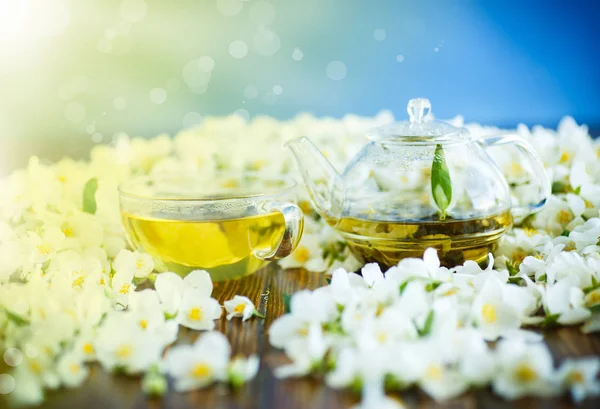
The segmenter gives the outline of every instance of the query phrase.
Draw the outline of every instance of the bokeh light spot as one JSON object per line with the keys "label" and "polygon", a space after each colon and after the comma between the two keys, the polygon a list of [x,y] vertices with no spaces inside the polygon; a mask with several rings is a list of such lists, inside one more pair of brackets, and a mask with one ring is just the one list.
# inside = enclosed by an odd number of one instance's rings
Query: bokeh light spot
{"label": "bokeh light spot", "polygon": [[183,128],[187,129],[192,128],[198,125],[203,121],[203,117],[200,113],[196,112],[188,112],[184,117],[182,121]]}
{"label": "bokeh light spot", "polygon": [[3,356],[4,362],[8,365],[14,367],[20,365],[23,359],[23,353],[17,348],[7,348]]}
{"label": "bokeh light spot", "polygon": [[125,98],[121,96],[118,96],[113,99],[113,105],[115,109],[122,111],[122,110],[126,110],[128,106],[127,102]]}
{"label": "bokeh light spot", "polygon": [[265,56],[271,56],[275,54],[279,49],[281,44],[278,34],[273,31],[269,29],[264,27],[260,27],[258,32],[254,35],[253,39],[253,43],[255,51],[260,55]]}
{"label": "bokeh light spot", "polygon": [[296,48],[292,53],[292,59],[294,59],[296,61],[301,61],[303,58],[303,52],[298,48]]}
{"label": "bokeh light spot", "polygon": [[249,19],[257,25],[268,25],[272,24],[276,16],[276,12],[274,6],[269,2],[260,0],[262,1],[257,1],[250,7],[249,12]]}
{"label": "bokeh light spot", "polygon": [[244,57],[247,55],[248,49],[246,43],[240,40],[234,40],[229,46],[229,52],[232,57],[239,59]]}
{"label": "bokeh light spot", "polygon": [[94,143],[101,143],[103,140],[103,135],[101,133],[97,132],[93,134],[91,138]]}
{"label": "bokeh light spot", "polygon": [[434,47],[434,52],[438,52],[439,50],[439,49],[437,46],[435,49]]}
{"label": "bokeh light spot", "polygon": [[120,5],[119,9],[120,15],[123,19],[129,22],[134,23],[142,21],[146,17],[147,11],[147,5],[145,0],[123,0]]}
{"label": "bokeh light spot", "polygon": [[404,60],[404,56],[402,55],[397,55],[396,58],[397,62],[403,62]]}
{"label": "bokeh light spot", "polygon": [[283,91],[283,90],[282,86],[278,85],[276,85],[272,88],[273,94],[277,95],[281,95]]}
{"label": "bokeh light spot", "polygon": [[86,114],[86,110],[84,106],[80,103],[76,102],[69,102],[65,108],[65,117],[70,121],[75,123],[79,123],[85,119]]}
{"label": "bokeh light spot", "polygon": [[347,74],[347,68],[344,62],[338,61],[332,61],[327,65],[326,72],[328,77],[333,80],[341,80],[345,78]]}
{"label": "bokeh light spot", "polygon": [[229,16],[233,16],[237,14],[242,10],[243,6],[243,0],[217,0],[217,8],[222,15]]}
{"label": "bokeh light spot", "polygon": [[150,101],[154,103],[155,104],[162,104],[166,101],[167,97],[167,93],[165,89],[161,88],[155,88],[150,91]]}
{"label": "bokeh light spot", "polygon": [[11,375],[7,374],[0,374],[0,394],[8,394],[12,392],[14,390],[15,386],[15,380]]}
{"label": "bokeh light spot", "polygon": [[254,99],[258,97],[259,93],[257,86],[253,85],[248,85],[244,90],[244,94],[245,98],[249,99]]}
{"label": "bokeh light spot", "polygon": [[241,117],[246,121],[248,121],[250,117],[250,116],[249,112],[245,109],[236,109],[238,110],[234,111],[234,115],[240,116]]}
{"label": "bokeh light spot", "polygon": [[209,82],[211,78],[211,72],[214,68],[214,60],[210,57],[204,56],[197,59],[190,61],[183,67],[182,74],[183,79],[193,93],[202,93],[206,91]]}
{"label": "bokeh light spot", "polygon": [[383,41],[385,40],[387,35],[385,30],[383,29],[376,29],[373,34],[374,37],[376,41]]}

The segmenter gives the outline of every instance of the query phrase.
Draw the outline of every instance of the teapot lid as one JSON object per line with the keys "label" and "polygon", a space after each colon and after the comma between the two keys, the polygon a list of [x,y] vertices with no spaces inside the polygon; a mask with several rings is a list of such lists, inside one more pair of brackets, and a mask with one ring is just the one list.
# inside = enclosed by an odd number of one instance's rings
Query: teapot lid
{"label": "teapot lid", "polygon": [[409,121],[401,121],[375,128],[368,132],[367,135],[371,140],[379,140],[393,142],[404,142],[414,144],[424,144],[450,142],[466,140],[470,139],[469,133],[466,129],[456,127],[446,122],[433,119],[431,113],[431,104],[429,100],[425,98],[410,99],[407,105],[407,109],[410,118]]}

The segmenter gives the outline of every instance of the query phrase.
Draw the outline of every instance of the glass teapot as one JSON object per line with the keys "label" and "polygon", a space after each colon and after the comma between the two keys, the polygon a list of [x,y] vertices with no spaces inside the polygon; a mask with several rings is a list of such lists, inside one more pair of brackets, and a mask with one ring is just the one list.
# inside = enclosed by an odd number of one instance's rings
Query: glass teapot
{"label": "glass teapot", "polygon": [[[513,217],[518,220],[541,209],[550,195],[551,183],[537,154],[525,140],[514,134],[505,134],[476,140],[466,129],[455,127],[448,123],[432,119],[430,100],[421,98],[410,100],[407,107],[410,119],[377,128],[366,135],[372,140],[363,147],[340,174],[305,136],[287,142],[299,167],[313,205],[320,215],[341,234],[355,255],[363,262],[375,262],[388,267],[407,257],[421,257],[427,247],[436,247],[443,265],[450,266],[461,264],[466,260],[485,262],[488,252],[494,250],[501,235],[512,226]],[[520,165],[530,175],[527,190],[529,203],[512,203],[516,195],[512,195],[507,181],[493,159],[488,155],[487,148],[512,143],[526,160]]]}

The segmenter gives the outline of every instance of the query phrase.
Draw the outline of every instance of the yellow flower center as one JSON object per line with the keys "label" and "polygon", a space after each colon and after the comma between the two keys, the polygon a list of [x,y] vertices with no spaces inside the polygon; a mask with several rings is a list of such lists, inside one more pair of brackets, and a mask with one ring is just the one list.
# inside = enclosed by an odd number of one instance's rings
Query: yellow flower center
{"label": "yellow flower center", "polygon": [[517,176],[522,175],[524,170],[523,171],[523,167],[518,163],[519,162],[513,161],[510,166],[510,169],[509,174]]}
{"label": "yellow flower center", "polygon": [[73,288],[80,288],[83,286],[85,279],[85,277],[84,276],[80,276],[73,280],[72,285]]}
{"label": "yellow flower center", "polygon": [[575,370],[568,374],[567,381],[570,384],[579,384],[584,383],[585,379],[585,378],[582,372],[577,370]]}
{"label": "yellow flower center", "polygon": [[36,246],[40,254],[44,255],[48,255],[54,251],[54,247],[51,244],[47,243],[43,243]]}
{"label": "yellow flower center", "polygon": [[523,250],[517,250],[513,252],[511,256],[513,261],[514,262],[518,264],[522,263],[522,262],[527,255]]}
{"label": "yellow flower center", "polygon": [[386,333],[382,331],[377,333],[376,338],[379,343],[384,343],[387,341],[388,337],[387,333]]}
{"label": "yellow flower center", "polygon": [[104,277],[102,277],[99,282],[100,285],[105,285],[105,281]]}
{"label": "yellow flower center", "polygon": [[137,259],[136,264],[136,268],[139,269],[143,267],[144,267],[144,261],[141,259]]}
{"label": "yellow flower center", "polygon": [[457,294],[458,292],[457,288],[452,288],[444,293],[443,292],[443,296],[449,296]]}
{"label": "yellow flower center", "polygon": [[556,221],[561,224],[568,224],[573,219],[573,215],[569,211],[565,210],[562,210],[557,213],[556,217]]}
{"label": "yellow flower center", "polygon": [[245,304],[239,304],[235,306],[233,310],[236,313],[241,314],[243,313],[245,308]]}
{"label": "yellow flower center", "polygon": [[565,151],[566,152],[563,152],[559,160],[559,163],[563,164],[569,162],[571,158],[571,157],[570,153]]}
{"label": "yellow flower center", "polygon": [[600,303],[600,288],[589,293],[586,297],[586,305],[589,307],[595,306],[595,305]]}
{"label": "yellow flower center", "polygon": [[443,373],[443,368],[438,364],[431,364],[426,371],[425,376],[427,379],[434,380],[441,380]]}
{"label": "yellow flower center", "polygon": [[212,371],[211,367],[205,363],[198,363],[193,366],[191,373],[193,377],[198,378],[205,378],[211,375]]}
{"label": "yellow flower center", "polygon": [[42,368],[38,360],[33,360],[31,361],[30,362],[30,367],[32,371],[36,374],[40,374],[42,372]]}
{"label": "yellow flower center", "polygon": [[239,184],[238,183],[235,179],[231,179],[224,181],[221,185],[222,187],[227,188],[233,188],[238,187]]}
{"label": "yellow flower center", "polygon": [[127,344],[118,347],[115,353],[116,356],[121,359],[125,359],[131,356],[133,352],[133,349],[131,345]]}
{"label": "yellow flower center", "polygon": [[146,329],[148,324],[148,321],[144,319],[143,319],[139,321],[139,324],[142,329]]}
{"label": "yellow flower center", "polygon": [[303,328],[299,328],[296,332],[298,336],[304,337],[308,336],[308,328],[306,327],[301,327]]}
{"label": "yellow flower center", "polygon": [[497,321],[496,308],[494,305],[487,303],[483,305],[481,312],[483,318],[486,323],[491,324],[496,322]]}
{"label": "yellow flower center", "polygon": [[66,237],[71,238],[74,236],[74,230],[69,226],[63,226],[62,231]]}
{"label": "yellow flower center", "polygon": [[80,371],[80,366],[78,364],[74,363],[73,363],[69,366],[69,371],[70,369],[71,373],[76,374]]}
{"label": "yellow flower center", "polygon": [[529,227],[525,227],[524,226],[523,231],[527,237],[532,237],[538,234],[539,233],[537,229]]}
{"label": "yellow flower center", "polygon": [[92,354],[96,351],[91,343],[85,343],[82,348],[85,354]]}
{"label": "yellow flower center", "polygon": [[531,382],[536,380],[538,376],[537,372],[528,364],[526,363],[522,363],[517,366],[516,371],[516,376],[520,381],[527,382]]}
{"label": "yellow flower center", "polygon": [[204,316],[203,311],[199,308],[197,307],[189,309],[188,318],[193,321],[198,321],[202,320],[203,316]]}
{"label": "yellow flower center", "polygon": [[294,259],[298,262],[300,263],[304,263],[308,261],[310,257],[310,253],[307,247],[303,246],[299,246],[293,254]]}
{"label": "yellow flower center", "polygon": [[126,284],[123,284],[119,291],[119,293],[124,294],[128,294],[130,290],[130,284],[128,283],[124,283]]}

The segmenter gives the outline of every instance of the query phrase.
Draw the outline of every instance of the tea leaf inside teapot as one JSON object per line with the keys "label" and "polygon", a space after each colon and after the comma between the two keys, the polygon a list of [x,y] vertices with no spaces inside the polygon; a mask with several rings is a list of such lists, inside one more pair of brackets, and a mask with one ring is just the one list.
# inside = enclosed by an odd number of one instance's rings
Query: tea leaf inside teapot
{"label": "tea leaf inside teapot", "polygon": [[433,198],[440,211],[440,219],[445,219],[446,215],[446,211],[452,199],[452,189],[450,175],[446,162],[443,148],[441,144],[437,144],[435,151],[432,165],[431,180],[431,185]]}

